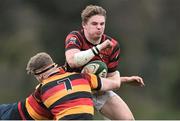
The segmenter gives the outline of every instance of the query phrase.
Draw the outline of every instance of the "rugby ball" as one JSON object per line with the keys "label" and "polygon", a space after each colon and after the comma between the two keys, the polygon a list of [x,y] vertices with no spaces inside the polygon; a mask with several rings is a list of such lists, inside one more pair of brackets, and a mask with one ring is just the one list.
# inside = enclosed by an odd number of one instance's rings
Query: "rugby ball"
{"label": "rugby ball", "polygon": [[85,65],[82,70],[81,73],[92,73],[100,77],[104,77],[104,79],[107,75],[107,71],[108,71],[107,65],[103,62],[99,60],[94,60],[96,61],[92,61]]}

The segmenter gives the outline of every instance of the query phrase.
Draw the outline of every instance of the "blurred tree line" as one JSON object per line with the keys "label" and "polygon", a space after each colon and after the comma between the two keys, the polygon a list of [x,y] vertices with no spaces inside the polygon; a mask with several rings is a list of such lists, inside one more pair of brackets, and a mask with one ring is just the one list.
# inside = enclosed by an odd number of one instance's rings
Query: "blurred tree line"
{"label": "blurred tree line", "polygon": [[[26,65],[30,57],[39,52],[45,51],[51,55],[56,62],[60,65],[64,64],[65,60],[64,53],[64,41],[67,34],[73,30],[80,29],[81,27],[81,19],[80,14],[86,5],[93,4],[99,5],[103,7],[107,10],[107,20],[105,33],[113,37],[119,41],[121,49],[121,60],[119,70],[121,72],[121,76],[137,75],[142,76],[146,84],[145,88],[140,88],[127,85],[122,85],[121,89],[116,91],[125,101],[129,106],[134,114],[136,119],[180,119],[180,96],[178,92],[180,85],[180,32],[180,0],[106,0],[100,1],[96,0],[92,1],[87,0],[81,1],[83,0],[0,0],[0,66],[0,103],[11,103],[23,99],[31,93],[37,83],[33,77],[26,74]],[[95,119],[102,119],[100,115],[97,113]]]}

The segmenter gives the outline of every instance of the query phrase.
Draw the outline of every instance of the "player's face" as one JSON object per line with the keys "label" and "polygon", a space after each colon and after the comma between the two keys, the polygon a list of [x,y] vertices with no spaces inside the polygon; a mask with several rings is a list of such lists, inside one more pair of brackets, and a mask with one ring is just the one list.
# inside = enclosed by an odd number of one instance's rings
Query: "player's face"
{"label": "player's face", "polygon": [[105,17],[101,15],[95,15],[93,16],[88,20],[86,24],[83,25],[83,27],[85,31],[89,38],[93,39],[94,40],[98,40],[100,37],[101,39],[101,37],[104,32],[105,26]]}

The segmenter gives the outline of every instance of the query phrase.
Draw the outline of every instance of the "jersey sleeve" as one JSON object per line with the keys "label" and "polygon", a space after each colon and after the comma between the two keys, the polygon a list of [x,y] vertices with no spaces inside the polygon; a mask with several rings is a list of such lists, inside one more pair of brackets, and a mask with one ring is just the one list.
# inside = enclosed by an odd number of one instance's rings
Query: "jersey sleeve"
{"label": "jersey sleeve", "polygon": [[85,77],[84,78],[88,80],[91,88],[93,90],[100,90],[102,86],[101,80],[100,77],[97,76],[93,74],[87,73],[85,74],[81,74]]}
{"label": "jersey sleeve", "polygon": [[53,115],[51,113],[43,103],[41,100],[40,96],[40,92],[41,84],[37,86],[35,91],[28,97],[26,99],[26,108],[30,116],[34,119],[41,120],[39,119],[43,120],[52,119],[53,117]]}
{"label": "jersey sleeve", "polygon": [[81,45],[81,42],[78,36],[78,35],[77,31],[73,31],[67,35],[65,42],[65,51],[66,51],[70,49],[80,49]]}
{"label": "jersey sleeve", "polygon": [[110,57],[110,61],[108,65],[107,64],[108,68],[108,72],[110,73],[116,71],[118,67],[120,58],[120,48],[118,42],[113,39],[111,41],[113,42],[114,46]]}

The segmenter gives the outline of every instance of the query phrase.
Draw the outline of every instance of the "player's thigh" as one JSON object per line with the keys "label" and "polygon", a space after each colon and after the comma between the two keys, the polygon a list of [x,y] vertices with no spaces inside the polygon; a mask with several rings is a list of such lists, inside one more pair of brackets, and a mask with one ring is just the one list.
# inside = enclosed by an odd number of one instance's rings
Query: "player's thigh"
{"label": "player's thigh", "polygon": [[133,115],[127,104],[117,95],[115,95],[113,96],[108,98],[108,99],[101,109],[100,112],[104,115],[111,119],[112,120],[127,120],[132,119],[130,120],[134,119]]}

